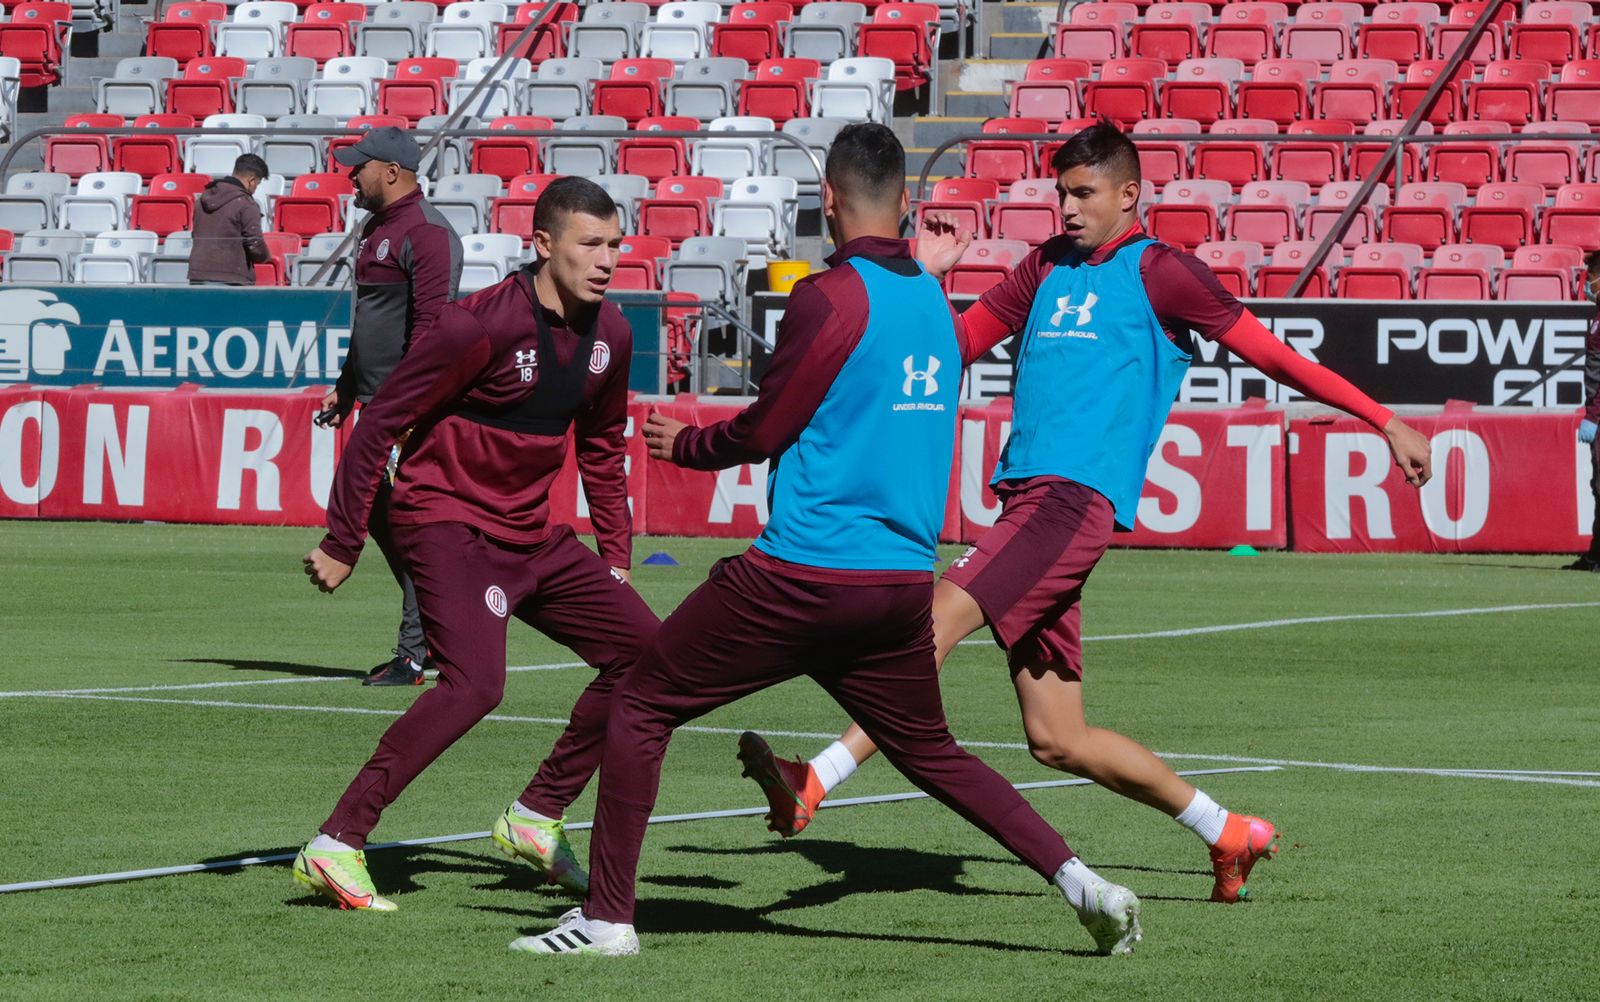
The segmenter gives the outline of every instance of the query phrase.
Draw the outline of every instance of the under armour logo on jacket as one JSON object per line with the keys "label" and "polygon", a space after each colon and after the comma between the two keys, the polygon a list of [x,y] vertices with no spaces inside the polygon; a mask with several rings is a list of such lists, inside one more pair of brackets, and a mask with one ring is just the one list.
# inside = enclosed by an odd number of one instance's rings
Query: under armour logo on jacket
{"label": "under armour logo on jacket", "polygon": [[904,395],[912,396],[914,383],[923,381],[923,396],[931,396],[938,392],[938,383],[934,377],[940,367],[940,360],[934,356],[929,355],[927,369],[917,369],[914,356],[907,355],[903,363],[906,376],[902,391]]}
{"label": "under armour logo on jacket", "polygon": [[1064,316],[1070,313],[1077,317],[1075,326],[1081,327],[1089,323],[1092,317],[1092,308],[1098,303],[1098,296],[1090,291],[1081,305],[1077,306],[1072,305],[1070,295],[1058,298],[1056,311],[1051,318],[1050,322],[1051,326],[1059,326],[1062,322]]}

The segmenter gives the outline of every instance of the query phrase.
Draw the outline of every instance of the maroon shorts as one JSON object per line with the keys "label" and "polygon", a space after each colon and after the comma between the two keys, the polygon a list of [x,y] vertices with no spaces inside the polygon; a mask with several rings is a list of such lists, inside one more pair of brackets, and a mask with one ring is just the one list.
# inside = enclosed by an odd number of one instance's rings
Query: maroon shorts
{"label": "maroon shorts", "polygon": [[1004,509],[995,524],[945,572],[941,579],[957,586],[972,597],[983,612],[998,645],[1007,651],[1012,669],[1038,667],[1082,677],[1080,602],[1082,587],[1106,549],[1115,527],[1112,503],[1093,489],[1071,481],[1046,481],[1001,494]]}

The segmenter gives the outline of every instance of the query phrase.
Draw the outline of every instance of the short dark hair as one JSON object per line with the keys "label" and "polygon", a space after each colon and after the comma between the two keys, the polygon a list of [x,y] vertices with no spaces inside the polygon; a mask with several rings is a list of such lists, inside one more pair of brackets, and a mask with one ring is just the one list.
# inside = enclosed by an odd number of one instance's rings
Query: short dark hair
{"label": "short dark hair", "polygon": [[534,230],[544,230],[553,236],[558,235],[568,216],[573,213],[581,213],[605,220],[618,215],[616,203],[604,189],[587,178],[575,176],[563,176],[552,182],[538,195],[532,225]]}
{"label": "short dark hair", "polygon": [[1588,276],[1592,277],[1600,273],[1600,250],[1596,250],[1588,253],[1585,257],[1585,262]]}
{"label": "short dark hair", "polygon": [[1130,138],[1114,124],[1103,119],[1097,123],[1074,134],[1051,156],[1051,169],[1058,175],[1074,167],[1085,166],[1091,167],[1120,182],[1142,180],[1137,148]]}
{"label": "short dark hair", "polygon": [[846,126],[837,133],[826,155],[825,175],[829,184],[847,199],[859,199],[869,202],[887,202],[892,198],[896,203],[906,187],[905,151],[895,133],[885,125],[874,123],[857,123]]}
{"label": "short dark hair", "polygon": [[234,177],[246,176],[264,179],[271,175],[271,171],[264,159],[255,154],[243,154],[238,157],[234,163],[232,173]]}

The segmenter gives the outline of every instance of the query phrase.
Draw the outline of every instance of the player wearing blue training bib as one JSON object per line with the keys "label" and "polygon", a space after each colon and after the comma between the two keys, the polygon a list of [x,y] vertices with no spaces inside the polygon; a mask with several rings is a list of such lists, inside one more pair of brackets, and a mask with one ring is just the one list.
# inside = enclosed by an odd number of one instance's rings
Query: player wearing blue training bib
{"label": "player wearing blue training bib", "polygon": [[[1210,846],[1214,901],[1238,901],[1252,864],[1274,851],[1275,828],[1266,820],[1227,812],[1132,739],[1086,723],[1082,703],[1080,591],[1116,531],[1133,527],[1145,467],[1184,377],[1191,330],[1235,353],[1273,379],[1371,422],[1385,433],[1408,482],[1420,487],[1431,471],[1428,441],[1344,380],[1282,344],[1224,289],[1199,259],[1150,239],[1138,229],[1139,163],[1134,143],[1112,125],[1103,123],[1075,134],[1053,157],[1065,232],[1040,246],[960,318],[964,357],[970,361],[1017,331],[1014,424],[991,482],[1004,507],[997,523],[942,576],[934,596],[935,637],[940,661],[963,639],[987,624],[1008,658],[1031,750],[1037,760],[1159,809],[1192,830]],[[804,828],[822,797],[873,752],[873,745],[854,727],[809,763],[765,761],[785,782],[768,791],[772,829],[787,837]],[[937,275],[952,267],[971,237],[936,219],[919,240],[919,258]]]}

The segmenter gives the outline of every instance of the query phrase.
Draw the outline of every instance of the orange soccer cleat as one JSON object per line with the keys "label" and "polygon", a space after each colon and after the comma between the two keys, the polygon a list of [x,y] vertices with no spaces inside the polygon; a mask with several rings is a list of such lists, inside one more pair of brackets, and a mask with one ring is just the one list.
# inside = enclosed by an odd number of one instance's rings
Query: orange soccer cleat
{"label": "orange soccer cleat", "polygon": [[1245,882],[1252,868],[1259,860],[1271,858],[1278,850],[1276,829],[1270,822],[1253,816],[1230,813],[1217,844],[1211,847],[1210,852],[1215,882],[1210,900],[1214,902],[1233,903],[1246,898],[1248,894]]}
{"label": "orange soccer cleat", "polygon": [[786,838],[799,834],[808,824],[826,793],[814,770],[807,762],[778,760],[764,739],[754,732],[745,732],[739,739],[738,757],[744,767],[742,775],[756,781],[766,795],[770,809],[767,818],[769,829]]}

